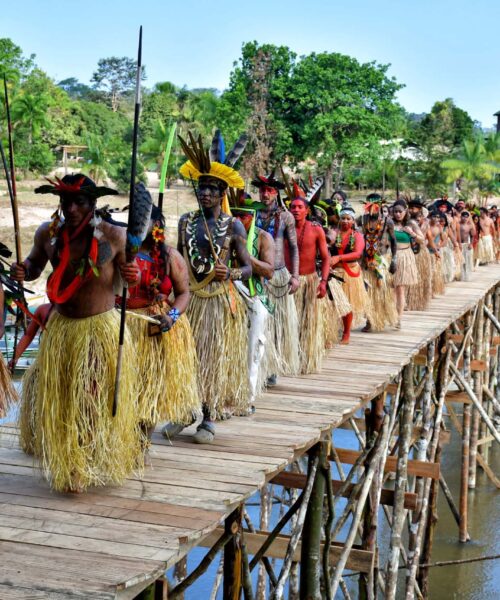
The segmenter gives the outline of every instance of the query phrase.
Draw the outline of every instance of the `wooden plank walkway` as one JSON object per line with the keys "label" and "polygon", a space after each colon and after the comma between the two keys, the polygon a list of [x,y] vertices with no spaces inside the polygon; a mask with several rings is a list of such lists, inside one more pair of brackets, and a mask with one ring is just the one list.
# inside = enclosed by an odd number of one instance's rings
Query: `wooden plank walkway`
{"label": "wooden plank walkway", "polygon": [[151,451],[151,464],[141,479],[132,477],[121,487],[98,488],[82,495],[64,495],[51,492],[32,460],[19,449],[17,429],[12,426],[0,427],[0,594],[1,600],[88,598],[98,599],[131,598],[188,552],[219,525],[232,509],[256,492],[267,481],[320,439],[322,433],[335,428],[384,389],[419,350],[479,301],[500,279],[500,265],[493,265],[474,272],[471,282],[450,284],[444,297],[433,301],[428,312],[405,313],[401,330],[374,334],[353,333],[350,346],[339,346],[330,351],[321,373],[297,378],[282,378],[277,386],[258,401],[255,415],[218,423],[216,443],[205,448],[190,442],[191,428],[170,443],[156,433]]}

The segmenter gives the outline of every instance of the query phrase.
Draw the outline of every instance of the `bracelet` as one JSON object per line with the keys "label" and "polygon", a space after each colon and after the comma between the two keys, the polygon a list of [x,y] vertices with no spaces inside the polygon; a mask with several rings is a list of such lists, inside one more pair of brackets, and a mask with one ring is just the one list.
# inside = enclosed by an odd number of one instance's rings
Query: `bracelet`
{"label": "bracelet", "polygon": [[172,320],[173,324],[175,324],[180,317],[180,312],[176,307],[172,307],[167,314]]}
{"label": "bracelet", "polygon": [[230,269],[230,272],[229,279],[234,281],[235,280],[241,280],[242,278],[242,270],[240,269]]}

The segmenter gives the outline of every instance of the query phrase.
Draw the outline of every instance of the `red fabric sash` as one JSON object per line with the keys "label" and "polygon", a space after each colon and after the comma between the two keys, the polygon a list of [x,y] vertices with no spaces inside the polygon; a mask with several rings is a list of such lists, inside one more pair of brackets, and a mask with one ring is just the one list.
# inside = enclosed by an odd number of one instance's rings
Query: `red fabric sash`
{"label": "red fabric sash", "polygon": [[[339,263],[347,274],[351,277],[355,278],[359,277],[361,273],[361,269],[356,273],[351,269],[348,262],[343,261]],[[338,255],[340,256],[344,255],[346,249],[350,239],[351,235],[350,233],[346,240],[338,250]],[[355,264],[359,266],[356,261]]]}
{"label": "red fabric sash", "polygon": [[[63,304],[69,301],[76,293],[94,274],[91,266],[88,267],[86,273],[76,275],[70,283],[61,291],[62,280],[70,260],[70,241],[76,238],[83,229],[89,222],[92,217],[92,212],[87,216],[75,231],[70,238],[67,228],[63,226],[62,231],[62,239],[63,245],[60,257],[60,262],[47,281],[47,295],[50,301],[54,304]],[[93,237],[91,242],[88,260],[97,265],[98,247],[97,239]]]}

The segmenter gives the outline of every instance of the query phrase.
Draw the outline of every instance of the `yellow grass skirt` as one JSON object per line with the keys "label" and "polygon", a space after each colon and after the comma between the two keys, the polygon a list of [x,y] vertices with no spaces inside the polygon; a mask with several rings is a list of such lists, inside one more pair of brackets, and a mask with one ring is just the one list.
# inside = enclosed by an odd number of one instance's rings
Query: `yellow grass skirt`
{"label": "yellow grass skirt", "polygon": [[348,264],[350,269],[353,273],[359,273],[359,276],[353,277],[348,274],[342,267],[337,267],[334,271],[337,276],[343,278],[344,281],[342,285],[345,294],[353,312],[353,324],[355,327],[360,325],[365,318],[371,320],[371,315],[372,309],[369,296],[365,287],[360,264],[353,262]]}
{"label": "yellow grass skirt", "polygon": [[274,312],[268,320],[268,341],[265,358],[268,373],[276,375],[295,375],[299,373],[300,368],[299,327],[296,307],[293,297],[289,292],[290,272],[284,267],[275,271],[273,276],[266,286],[271,302],[275,305]]}
{"label": "yellow grass skirt", "polygon": [[402,247],[398,244],[396,259],[396,271],[393,277],[393,283],[394,287],[403,286],[410,286],[417,285],[418,281],[418,274],[415,256],[411,247],[411,246]]}
{"label": "yellow grass skirt", "polygon": [[301,357],[300,372],[303,374],[319,372],[321,368],[321,361],[325,352],[325,340],[323,311],[322,307],[326,300],[317,298],[317,291],[319,283],[319,276],[315,273],[300,276],[300,285],[294,296],[299,322],[299,339],[301,351]]}
{"label": "yellow grass skirt", "polygon": [[454,276],[454,280],[459,281],[461,280],[462,271],[462,267],[464,262],[464,258],[462,252],[461,247],[453,247],[454,261],[455,267]]}
{"label": "yellow grass skirt", "polygon": [[[198,364],[195,344],[187,316],[182,315],[169,331],[158,336],[148,337],[148,322],[130,315],[127,320],[134,346],[139,357],[138,394],[140,420],[152,427],[162,420],[187,425],[191,423],[194,416],[201,415],[201,403],[198,385]],[[150,315],[159,313],[156,306],[130,312]]]}
{"label": "yellow grass skirt", "polygon": [[370,323],[372,331],[383,331],[386,326],[393,327],[397,325],[399,319],[396,307],[394,290],[390,284],[391,278],[384,260],[383,278],[377,278],[374,270],[368,269],[364,271],[364,279],[368,286],[368,294],[370,299],[371,309]]}
{"label": "yellow grass skirt", "polygon": [[23,448],[40,458],[45,475],[54,489],[59,491],[83,490],[92,485],[119,484],[135,469],[141,468],[143,463],[142,436],[138,423],[136,376],[136,358],[128,330],[125,336],[117,415],[113,418],[112,411],[120,319],[118,311],[112,310],[96,316],[80,319],[70,319],[55,312],[51,317],[46,331],[42,337],[36,362],[26,375],[26,384],[23,388],[21,418],[21,443]]}
{"label": "yellow grass skirt", "polygon": [[332,277],[328,282],[328,286],[331,296],[327,295],[321,305],[322,309],[324,324],[325,344],[325,348],[331,348],[340,341],[341,321],[342,317],[352,312],[352,308],[344,291],[341,282]]}
{"label": "yellow grass skirt", "polygon": [[493,242],[493,239],[491,235],[486,235],[484,236],[480,236],[478,241],[477,248],[477,259],[481,263],[485,263],[494,262],[496,258],[495,253]]}
{"label": "yellow grass skirt", "polygon": [[432,296],[432,268],[434,259],[425,245],[421,245],[419,253],[415,257],[418,274],[418,281],[417,285],[409,287],[406,292],[406,309],[413,311],[423,311],[427,309]]}
{"label": "yellow grass skirt", "polygon": [[13,385],[11,375],[3,358],[4,357],[0,357],[0,418],[5,416],[8,408],[11,404],[18,401],[18,395]]}
{"label": "yellow grass skirt", "polygon": [[[223,293],[207,297],[201,297],[193,292],[186,314],[189,320],[195,341],[199,364],[199,379],[201,398],[204,405],[210,410],[211,418],[216,419],[225,416],[227,412],[247,414],[250,391],[248,373],[248,321],[245,303],[233,285],[227,286],[235,312],[232,317],[226,297]],[[204,294],[214,294],[221,288],[220,283],[212,282],[203,289]]]}
{"label": "yellow grass skirt", "polygon": [[445,292],[445,284],[443,272],[443,265],[441,256],[431,253],[432,267],[432,290],[433,296],[439,295],[443,295]]}

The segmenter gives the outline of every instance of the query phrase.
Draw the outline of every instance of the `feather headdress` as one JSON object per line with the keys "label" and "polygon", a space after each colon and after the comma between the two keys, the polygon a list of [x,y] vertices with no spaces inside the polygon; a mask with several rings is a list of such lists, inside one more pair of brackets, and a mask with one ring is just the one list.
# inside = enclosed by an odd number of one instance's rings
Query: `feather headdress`
{"label": "feather headdress", "polygon": [[201,134],[196,140],[190,131],[188,134],[189,142],[178,136],[182,149],[188,160],[188,161],[181,166],[180,172],[183,177],[197,181],[202,176],[210,176],[222,180],[231,188],[244,189],[244,181],[238,172],[233,168],[245,149],[248,139],[246,134],[242,134],[236,142],[230,152],[226,155],[224,142],[221,133],[217,129],[208,152],[203,146]]}
{"label": "feather headdress", "polygon": [[40,194],[46,194],[51,193],[59,196],[69,194],[80,194],[85,195],[92,199],[96,199],[106,195],[115,195],[119,193],[115,190],[104,186],[98,186],[89,178],[82,174],[65,175],[62,179],[55,177],[55,181],[45,178],[49,183],[35,188],[34,192]]}

